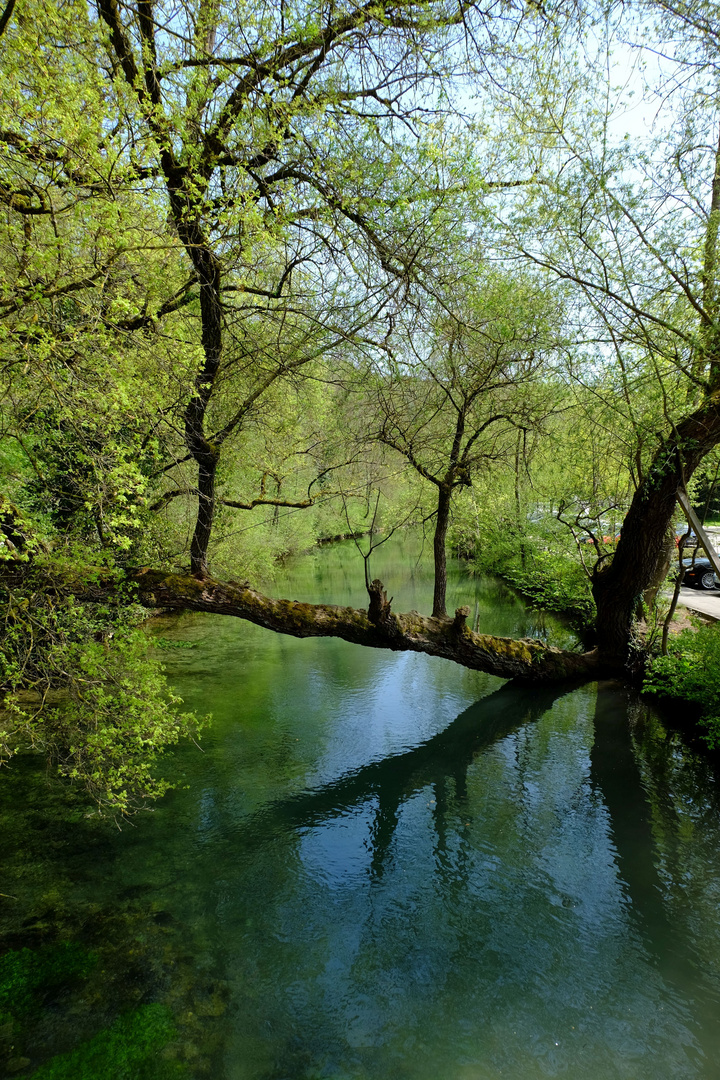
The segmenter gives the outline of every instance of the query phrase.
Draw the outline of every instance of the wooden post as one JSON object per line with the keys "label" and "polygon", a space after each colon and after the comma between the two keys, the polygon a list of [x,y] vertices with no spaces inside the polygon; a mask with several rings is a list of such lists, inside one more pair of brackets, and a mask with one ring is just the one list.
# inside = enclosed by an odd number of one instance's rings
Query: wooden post
{"label": "wooden post", "polygon": [[678,494],[678,500],[689,523],[701,542],[706,552],[717,577],[720,579],[720,556],[715,550],[705,530],[691,506],[685,492],[679,489]]}

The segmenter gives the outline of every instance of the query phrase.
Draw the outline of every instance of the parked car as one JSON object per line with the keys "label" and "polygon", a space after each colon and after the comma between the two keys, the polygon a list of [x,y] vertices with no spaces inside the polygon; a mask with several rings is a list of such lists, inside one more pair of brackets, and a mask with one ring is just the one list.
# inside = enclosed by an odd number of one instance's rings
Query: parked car
{"label": "parked car", "polygon": [[706,590],[712,590],[720,587],[720,582],[715,574],[711,563],[708,558],[696,558],[694,564],[689,560],[683,560],[683,565],[685,569],[683,577],[683,584],[689,586]]}

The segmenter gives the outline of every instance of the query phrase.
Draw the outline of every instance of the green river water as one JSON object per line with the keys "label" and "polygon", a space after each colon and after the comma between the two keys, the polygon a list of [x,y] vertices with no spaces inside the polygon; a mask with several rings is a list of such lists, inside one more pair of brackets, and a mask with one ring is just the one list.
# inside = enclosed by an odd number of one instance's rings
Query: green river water
{"label": "green river water", "polygon": [[[7,992],[0,990],[0,1073],[49,1080],[202,1080],[526,1080],[564,1076],[575,1080],[720,1078],[720,823],[717,776],[708,760],[685,744],[638,695],[610,682],[558,689],[520,689],[438,659],[363,649],[337,640],[292,640],[229,618],[188,615],[158,624],[158,634],[194,645],[164,652],[173,684],[190,708],[215,715],[201,748],[185,745],[167,761],[166,772],[185,785],[122,830],[87,816],[82,801],[48,784],[36,759],[18,761],[0,783],[0,925]],[[448,607],[469,602],[480,630],[567,642],[571,635],[556,620],[530,611],[498,581],[470,578],[453,564]],[[362,564],[352,544],[341,544],[295,562],[272,590],[289,598],[363,605]],[[408,540],[380,547],[372,563],[399,610],[430,610],[431,585],[427,558]]]}

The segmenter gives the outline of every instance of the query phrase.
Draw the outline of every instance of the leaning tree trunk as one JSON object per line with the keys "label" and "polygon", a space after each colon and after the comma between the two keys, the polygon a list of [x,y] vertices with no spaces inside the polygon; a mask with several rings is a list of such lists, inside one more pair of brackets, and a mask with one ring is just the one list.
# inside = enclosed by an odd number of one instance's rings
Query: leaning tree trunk
{"label": "leaning tree trunk", "polygon": [[453,618],[421,616],[417,611],[394,613],[382,583],[376,579],[370,585],[368,610],[266,597],[245,583],[220,581],[144,567],[124,570],[122,577],[115,569],[93,566],[81,570],[49,566],[32,558],[0,561],[0,594],[43,588],[54,597],[72,596],[89,603],[106,603],[110,597],[127,600],[129,592],[146,607],[214,613],[240,618],[274,631],[299,638],[334,637],[367,647],[422,653],[451,660],[460,665],[504,678],[536,683],[551,683],[621,674],[602,661],[596,650],[584,653],[560,649],[531,638],[514,639],[473,632],[467,625],[470,607],[457,608]]}
{"label": "leaning tree trunk", "polygon": [[[135,586],[140,602],[151,607],[209,612],[238,617],[275,631],[297,637],[338,637],[358,645],[395,651],[414,651],[451,660],[460,665],[504,678],[536,683],[551,683],[614,674],[613,669],[601,664],[597,652],[579,653],[552,647],[536,639],[515,639],[475,633],[466,625],[470,607],[456,609],[453,619],[421,616],[418,612],[394,613],[381,581],[375,580],[369,586],[370,602],[367,610],[270,598],[243,584],[169,574],[163,571],[142,568],[127,572],[127,582]],[[108,586],[96,576],[92,580],[73,583],[75,593],[89,600],[105,598]],[[111,580],[108,588],[117,589],[117,581]]]}
{"label": "leaning tree trunk", "polygon": [[600,655],[609,663],[627,662],[631,653],[632,626],[639,599],[652,584],[666,558],[666,538],[675,512],[678,492],[688,481],[706,454],[720,442],[720,391],[717,391],[699,408],[680,423],[660,447],[645,478],[636,491],[623,525],[617,549],[610,565],[596,573],[593,592],[597,608],[597,638]]}
{"label": "leaning tree trunk", "polygon": [[440,485],[438,491],[438,505],[434,538],[434,572],[433,617],[446,617],[447,566],[446,549],[446,540],[449,523],[449,518],[452,487],[445,485]]}

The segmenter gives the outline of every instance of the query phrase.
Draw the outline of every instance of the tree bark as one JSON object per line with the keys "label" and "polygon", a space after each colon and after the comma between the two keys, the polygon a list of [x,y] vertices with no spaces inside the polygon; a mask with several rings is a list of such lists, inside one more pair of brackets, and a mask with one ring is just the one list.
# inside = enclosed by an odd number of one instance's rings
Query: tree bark
{"label": "tree bark", "polygon": [[620,540],[611,563],[597,572],[593,584],[593,592],[597,608],[597,631],[598,649],[604,661],[612,665],[627,663],[631,656],[632,627],[638,602],[644,593],[652,584],[666,558],[666,538],[676,510],[678,490],[687,483],[705,455],[720,442],[720,391],[715,391],[704,404],[678,424],[672,434],[663,442],[643,480],[637,489],[622,528]]}
{"label": "tree bark", "polygon": [[[243,584],[169,574],[156,570],[141,569],[127,575],[136,587],[139,601],[145,606],[216,613],[238,617],[275,631],[297,637],[338,637],[358,645],[395,651],[412,651],[445,658],[464,666],[504,678],[539,683],[552,683],[574,679],[585,679],[613,673],[608,665],[601,666],[597,652],[577,653],[551,647],[536,639],[514,639],[474,633],[465,625],[470,608],[457,609],[454,619],[423,616],[414,611],[402,614],[393,613],[381,581],[371,582],[369,610],[270,598]],[[105,588],[101,582],[76,591],[87,599],[100,598]]]}
{"label": "tree bark", "polygon": [[443,484],[438,487],[438,504],[434,537],[434,587],[432,616],[438,618],[447,617],[446,608],[447,574],[446,539],[448,529],[452,487]]}
{"label": "tree bark", "polygon": [[70,595],[89,603],[104,603],[116,595],[128,599],[128,585],[135,599],[146,607],[214,613],[240,618],[279,633],[297,637],[337,637],[355,644],[394,651],[413,651],[454,661],[462,666],[507,679],[546,684],[622,674],[622,670],[594,651],[581,653],[558,649],[532,638],[515,639],[471,632],[466,623],[470,607],[457,608],[454,618],[423,616],[414,610],[403,614],[393,612],[382,583],[376,579],[369,586],[369,610],[269,598],[245,584],[145,568],[108,572],[107,567],[88,567],[82,570],[47,568],[17,559],[0,563],[0,586],[9,591],[28,587],[41,588],[59,597]]}
{"label": "tree bark", "polygon": [[187,225],[180,216],[182,207],[176,198],[173,203],[178,232],[194,264],[200,285],[201,332],[204,360],[195,380],[194,392],[185,410],[185,438],[187,447],[198,466],[198,505],[195,529],[191,543],[191,568],[194,575],[203,576],[208,573],[208,553],[216,504],[215,481],[220,449],[208,440],[205,430],[205,417],[221,362],[222,350],[222,320],[220,268],[217,260],[204,244],[200,228]]}
{"label": "tree bark", "polygon": [[209,451],[202,457],[198,459],[198,504],[196,522],[190,549],[192,573],[203,578],[209,572],[208,553],[212,530],[216,502],[215,491],[215,480],[218,456]]}

